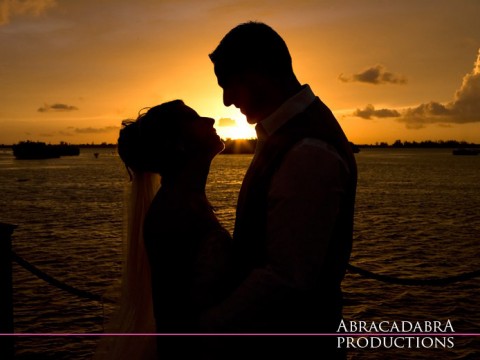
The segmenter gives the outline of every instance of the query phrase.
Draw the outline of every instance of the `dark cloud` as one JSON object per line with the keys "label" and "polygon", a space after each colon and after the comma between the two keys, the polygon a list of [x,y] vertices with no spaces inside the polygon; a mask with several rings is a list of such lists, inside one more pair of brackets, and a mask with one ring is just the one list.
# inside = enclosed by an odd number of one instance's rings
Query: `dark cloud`
{"label": "dark cloud", "polygon": [[120,128],[117,126],[107,126],[109,127],[97,128],[88,127],[86,128],[75,128],[72,130],[76,133],[81,134],[96,134],[109,133],[114,131],[118,131]]}
{"label": "dark cloud", "polygon": [[222,126],[226,127],[231,126],[236,126],[236,121],[232,119],[228,118],[222,118],[218,120],[218,126]]}
{"label": "dark cloud", "polygon": [[415,108],[410,108],[405,111],[404,115],[405,117],[426,116],[449,116],[453,114],[452,110],[451,110],[444,105],[440,103],[432,101],[428,103],[419,105]]}
{"label": "dark cloud", "polygon": [[37,16],[41,14],[48,9],[56,5],[56,0],[24,0],[20,1],[16,0],[2,0],[0,4],[0,25],[4,25],[9,23],[13,17],[23,15],[30,15]]}
{"label": "dark cloud", "polygon": [[60,112],[71,111],[78,110],[78,108],[74,106],[65,104],[57,103],[52,105],[46,104],[45,103],[43,107],[38,108],[37,112],[47,112],[51,111]]}
{"label": "dark cloud", "polygon": [[461,86],[455,93],[452,102],[443,103],[432,101],[418,105],[419,106],[399,110],[387,109],[375,110],[373,105],[367,105],[364,110],[357,109],[352,115],[366,119],[374,117],[396,117],[398,121],[405,123],[406,127],[412,129],[417,129],[422,128],[430,124],[459,124],[480,122],[480,50],[472,72],[464,76]]}
{"label": "dark cloud", "polygon": [[358,109],[352,114],[355,116],[360,117],[366,119],[376,118],[380,118],[399,117],[400,113],[396,110],[386,109],[380,109],[376,110],[373,105],[369,104],[363,110],[359,109]]}
{"label": "dark cloud", "polygon": [[377,85],[382,84],[405,84],[407,81],[406,77],[402,75],[398,75],[391,72],[385,71],[384,66],[380,65],[376,65],[376,66],[369,68],[360,73],[354,74],[350,77],[346,77],[342,74],[339,75],[339,79],[344,82],[359,82],[373,84]]}
{"label": "dark cloud", "polygon": [[452,101],[444,104],[433,101],[413,108],[409,108],[404,111],[400,120],[405,123],[408,128],[421,128],[428,124],[453,123],[461,124],[468,123],[480,122],[480,50],[472,72],[464,76],[461,86],[455,93]]}

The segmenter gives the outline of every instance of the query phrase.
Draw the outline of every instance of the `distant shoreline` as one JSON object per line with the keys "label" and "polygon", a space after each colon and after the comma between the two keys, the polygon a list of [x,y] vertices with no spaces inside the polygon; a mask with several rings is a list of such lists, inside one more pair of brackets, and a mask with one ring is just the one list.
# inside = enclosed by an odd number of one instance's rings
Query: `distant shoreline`
{"label": "distant shoreline", "polygon": [[[390,144],[386,142],[377,142],[374,144],[351,144],[359,149],[366,148],[417,148],[421,149],[434,148],[454,149],[459,148],[472,148],[476,149],[480,148],[480,144],[470,143],[463,141],[452,140],[444,141],[431,141],[431,140],[416,142],[418,141],[404,141],[398,140]],[[225,149],[221,154],[253,154],[256,144],[256,139],[222,139],[225,143]],[[85,149],[113,149],[117,147],[117,144],[107,143],[102,143],[98,144],[92,143],[90,144],[69,144]],[[0,149],[11,149],[13,145],[4,144],[0,144]]]}

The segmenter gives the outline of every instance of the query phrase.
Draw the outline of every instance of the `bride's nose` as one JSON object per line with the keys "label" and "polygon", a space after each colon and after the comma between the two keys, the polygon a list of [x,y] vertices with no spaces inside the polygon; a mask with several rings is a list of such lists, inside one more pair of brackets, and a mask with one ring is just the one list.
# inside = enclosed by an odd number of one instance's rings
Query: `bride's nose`
{"label": "bride's nose", "polygon": [[215,120],[213,118],[205,117],[203,119],[208,122],[209,125],[213,126],[215,122]]}

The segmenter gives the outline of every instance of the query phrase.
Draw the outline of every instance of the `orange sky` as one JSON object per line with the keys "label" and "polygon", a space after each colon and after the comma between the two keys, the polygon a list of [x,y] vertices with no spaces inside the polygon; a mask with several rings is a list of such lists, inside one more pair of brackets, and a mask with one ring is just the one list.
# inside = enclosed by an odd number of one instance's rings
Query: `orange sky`
{"label": "orange sky", "polygon": [[403,1],[357,0],[331,1],[295,0],[291,1],[223,0],[183,1],[159,0],[0,0],[0,145],[30,139],[55,143],[63,140],[72,143],[115,142],[121,120],[134,117],[141,108],[177,98],[182,99],[201,114],[217,119],[217,130],[223,137],[254,136],[253,130],[247,127],[243,116],[236,108],[225,108],[208,55],[225,33],[240,22],[256,20],[268,23],[284,37],[291,51],[297,76],[301,82],[310,84],[315,93],[332,109],[351,141],[358,143],[392,142],[396,140],[462,140],[480,143],[480,64],[475,65],[480,44],[480,2],[475,0],[437,0]]}

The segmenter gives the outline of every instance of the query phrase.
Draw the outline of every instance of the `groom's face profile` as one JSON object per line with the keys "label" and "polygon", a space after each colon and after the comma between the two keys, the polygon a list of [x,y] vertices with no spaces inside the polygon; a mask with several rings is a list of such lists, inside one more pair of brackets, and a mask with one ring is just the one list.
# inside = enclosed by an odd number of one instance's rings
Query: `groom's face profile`
{"label": "groom's face profile", "polygon": [[262,90],[262,86],[258,76],[252,71],[248,69],[240,71],[228,69],[228,66],[216,64],[214,69],[218,84],[223,89],[223,104],[228,107],[232,105],[236,107],[246,116],[247,120],[250,124],[254,124],[263,119],[262,112],[265,94]]}
{"label": "groom's face profile", "polygon": [[223,89],[223,104],[228,107],[232,105],[240,109],[240,110],[246,117],[248,123],[255,124],[263,118],[262,108],[263,109],[264,96],[261,85],[254,73],[248,70],[236,73],[231,72],[227,74],[217,67],[216,65],[215,70],[219,86]]}

